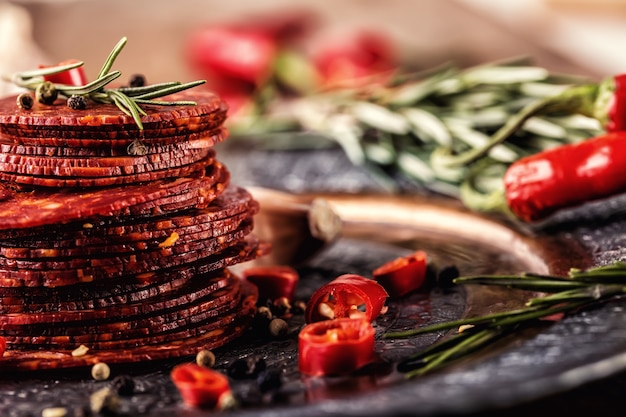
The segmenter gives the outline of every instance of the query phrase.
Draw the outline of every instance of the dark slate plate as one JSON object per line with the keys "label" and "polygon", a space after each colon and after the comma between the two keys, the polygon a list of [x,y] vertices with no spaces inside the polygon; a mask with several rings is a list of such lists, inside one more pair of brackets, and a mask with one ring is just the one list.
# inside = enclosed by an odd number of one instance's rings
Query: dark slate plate
{"label": "dark slate plate", "polygon": [[[394,362],[442,337],[443,333],[396,341],[378,341],[381,362],[358,374],[340,378],[301,378],[297,371],[297,332],[303,320],[297,315],[290,323],[290,336],[279,340],[251,337],[216,351],[219,369],[224,370],[239,357],[264,358],[269,368],[281,371],[284,384],[275,394],[259,396],[255,380],[232,380],[242,407],[223,414],[236,416],[433,415],[470,415],[502,410],[509,413],[541,399],[580,389],[586,385],[620,374],[626,367],[626,304],[618,302],[572,316],[532,333],[521,334],[492,349],[438,373],[407,381],[393,369]],[[245,154],[223,151],[223,158],[240,184],[251,187],[261,186],[308,194],[296,201],[320,195],[329,201],[346,222],[342,238],[299,266],[303,280],[297,296],[306,298],[317,286],[341,273],[350,272],[366,274],[383,261],[416,248],[425,249],[439,266],[455,264],[463,274],[526,271],[563,273],[567,267],[605,263],[622,257],[623,223],[620,198],[571,211],[531,230],[468,213],[448,201],[401,198],[382,193],[377,183],[364,172],[350,166],[340,152],[328,150],[313,153],[287,152],[277,153],[247,150]],[[375,322],[379,333],[416,321],[426,323],[454,319],[466,314],[500,310],[518,306],[528,294],[466,287],[447,291],[435,287],[390,304],[390,310]],[[90,393],[110,383],[92,381],[87,370],[71,374],[7,375],[0,382],[0,414],[11,416],[40,416],[43,408],[63,406],[73,411],[85,408]],[[113,368],[113,375],[130,374],[136,383],[135,395],[122,398],[121,415],[177,416],[200,417],[214,413],[185,407],[169,378],[172,361],[135,367]],[[604,386],[590,394],[597,395]]]}

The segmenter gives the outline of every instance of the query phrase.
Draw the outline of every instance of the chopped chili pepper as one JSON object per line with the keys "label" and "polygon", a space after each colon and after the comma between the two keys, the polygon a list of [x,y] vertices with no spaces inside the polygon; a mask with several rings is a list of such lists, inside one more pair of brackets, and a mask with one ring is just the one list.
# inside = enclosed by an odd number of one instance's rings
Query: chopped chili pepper
{"label": "chopped chili pepper", "polygon": [[384,288],[374,280],[355,274],[345,274],[322,286],[315,291],[307,304],[305,315],[305,319],[307,323],[331,319],[350,317],[351,318],[363,317],[368,321],[374,320],[380,313],[388,296]]}
{"label": "chopped chili pepper", "polygon": [[421,287],[425,281],[427,265],[427,254],[423,251],[419,250],[409,255],[397,258],[386,263],[373,271],[373,278],[382,285],[389,294],[393,297],[401,297]]}
{"label": "chopped chili pepper", "polygon": [[341,319],[327,320],[306,325],[299,333],[299,341],[298,362],[299,370],[302,374],[314,376],[346,374],[356,370],[370,363],[375,360],[374,341],[375,331],[369,320],[363,319],[339,318]]}
{"label": "chopped chili pepper", "polygon": [[611,132],[579,143],[564,145],[520,159],[511,165],[504,176],[505,194],[508,207],[519,218],[526,221],[537,221],[562,208],[571,207],[593,200],[607,197],[626,190],[626,132]]}
{"label": "chopped chili pepper", "polygon": [[[61,84],[77,86],[85,85],[87,83],[87,79],[86,75],[82,66],[80,66],[69,70],[54,74],[43,76],[44,80],[54,83]],[[75,59],[69,59],[59,63],[55,66],[67,65],[76,63],[81,62]],[[40,68],[44,68],[47,66],[40,66]]]}
{"label": "chopped chili pepper", "polygon": [[3,356],[6,349],[6,340],[4,337],[0,336],[0,358]]}
{"label": "chopped chili pepper", "polygon": [[245,269],[242,273],[242,277],[257,286],[260,300],[276,300],[284,297],[291,302],[294,298],[299,276],[298,272],[294,268],[287,266],[258,266]]}
{"label": "chopped chili pepper", "polygon": [[171,372],[171,378],[181,395],[185,403],[191,406],[207,408],[216,408],[220,401],[221,396],[231,392],[230,384],[227,377],[221,373],[212,369],[200,366],[194,363],[188,363],[175,366]]}

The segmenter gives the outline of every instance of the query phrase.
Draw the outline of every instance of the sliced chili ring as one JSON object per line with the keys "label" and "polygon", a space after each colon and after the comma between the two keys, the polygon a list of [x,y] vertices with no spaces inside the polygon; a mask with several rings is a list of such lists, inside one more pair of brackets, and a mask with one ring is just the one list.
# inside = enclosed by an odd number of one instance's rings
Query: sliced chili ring
{"label": "sliced chili ring", "polygon": [[257,286],[259,293],[259,300],[276,300],[283,297],[287,298],[290,302],[294,300],[296,288],[299,280],[299,274],[294,268],[287,266],[275,265],[269,266],[258,266],[245,269],[242,273],[242,277]]}
{"label": "sliced chili ring", "polygon": [[374,361],[376,356],[374,351],[375,341],[375,330],[370,322],[364,319],[339,318],[341,319],[327,320],[306,325],[299,333],[299,352],[298,361],[299,371],[303,374],[312,376],[333,375],[338,375],[350,373]]}
{"label": "sliced chili ring", "polygon": [[[81,86],[87,84],[87,78],[83,66],[80,66],[75,68],[58,73],[47,75],[42,78],[45,80],[54,83],[75,86]],[[69,59],[59,63],[54,66],[60,66],[72,64],[80,62],[79,60],[73,59]],[[40,68],[46,68],[46,66],[40,66]]]}
{"label": "sliced chili ring", "polygon": [[384,264],[373,271],[373,278],[383,286],[392,297],[401,297],[420,288],[423,284],[426,278],[427,262],[427,254],[423,251],[419,250],[409,255],[397,258]]}
{"label": "sliced chili ring", "polygon": [[388,296],[384,288],[377,281],[355,274],[345,274],[324,285],[314,292],[307,304],[305,315],[305,319],[307,323],[340,318],[364,318],[368,321],[374,320],[380,313]]}
{"label": "sliced chili ring", "polygon": [[171,378],[174,384],[177,388],[184,402],[192,407],[215,408],[218,406],[221,396],[231,391],[228,378],[223,374],[212,369],[200,366],[194,363],[186,363],[174,367],[171,372]]}

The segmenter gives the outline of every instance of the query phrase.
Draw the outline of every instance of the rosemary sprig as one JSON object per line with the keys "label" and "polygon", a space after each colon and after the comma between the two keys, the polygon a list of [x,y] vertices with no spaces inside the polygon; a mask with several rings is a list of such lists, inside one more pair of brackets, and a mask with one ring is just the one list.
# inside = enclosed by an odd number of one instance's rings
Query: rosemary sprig
{"label": "rosemary sprig", "polygon": [[440,341],[402,361],[397,368],[409,378],[442,368],[478,350],[488,346],[505,335],[510,334],[521,328],[528,328],[538,324],[541,320],[559,313],[572,314],[583,309],[626,295],[626,263],[616,262],[612,264],[591,268],[585,270],[571,269],[567,277],[526,273],[519,275],[484,275],[459,277],[454,280],[455,284],[493,285],[545,293],[546,295],[530,298],[523,307],[512,310],[440,323],[405,331],[389,332],[383,335],[384,339],[405,338],[428,333],[459,329],[457,333],[445,337]]}
{"label": "rosemary sprig", "polygon": [[[132,117],[139,129],[143,130],[141,117],[147,115],[140,105],[159,105],[163,106],[184,105],[196,105],[194,101],[164,101],[155,99],[169,95],[204,84],[206,80],[199,80],[186,83],[174,82],[167,82],[138,87],[105,88],[121,76],[121,71],[111,70],[117,58],[128,41],[124,36],[114,47],[105,60],[95,80],[81,86],[68,85],[55,83],[54,87],[61,96],[68,98],[75,95],[84,96],[98,103],[115,104],[124,113]],[[83,66],[85,64],[81,61],[75,63],[44,68],[16,73],[2,78],[19,86],[35,91],[45,82],[43,77]]]}
{"label": "rosemary sprig", "polygon": [[[352,163],[370,169],[376,178],[384,174],[389,182],[399,188],[398,177],[404,177],[420,187],[457,198],[476,210],[502,212],[502,205],[489,204],[489,197],[503,191],[502,174],[511,163],[520,158],[561,144],[577,142],[601,132],[598,121],[588,117],[556,114],[529,118],[517,132],[504,143],[495,144],[481,159],[480,169],[472,164],[449,164],[449,156],[483,152],[496,131],[531,103],[560,93],[572,86],[588,84],[588,80],[551,73],[544,68],[534,66],[526,60],[512,60],[463,69],[447,65],[420,73],[400,73],[386,84],[371,84],[361,88],[333,90],[286,98],[279,94],[267,95],[265,88],[260,92],[256,112],[248,117],[230,120],[232,138],[249,141],[266,148],[295,147],[314,149],[319,146],[319,136],[326,138],[342,148]],[[285,140],[285,132],[310,132],[318,134],[318,141],[310,134],[308,139],[294,133],[291,143]]]}

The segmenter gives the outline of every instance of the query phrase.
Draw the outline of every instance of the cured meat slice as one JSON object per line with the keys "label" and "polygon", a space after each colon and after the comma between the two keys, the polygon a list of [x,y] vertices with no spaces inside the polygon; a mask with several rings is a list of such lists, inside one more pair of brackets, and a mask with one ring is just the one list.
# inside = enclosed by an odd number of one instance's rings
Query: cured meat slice
{"label": "cured meat slice", "polygon": [[148,361],[153,361],[192,356],[202,349],[215,349],[225,345],[241,335],[247,327],[256,311],[257,289],[244,283],[244,292],[239,306],[236,310],[235,317],[220,317],[208,324],[206,328],[199,328],[197,335],[148,345],[141,343],[140,345],[122,349],[101,350],[95,349],[88,351],[86,355],[76,357],[71,355],[71,349],[63,350],[55,349],[43,350],[34,350],[27,347],[19,350],[10,348],[6,351],[0,364],[0,371],[7,372],[61,369],[65,369],[91,366],[98,362],[104,362],[110,364],[130,364]]}
{"label": "cured meat slice", "polygon": [[259,242],[255,236],[248,236],[245,240],[237,243],[220,252],[211,254],[193,253],[170,257],[167,261],[156,264],[145,262],[132,265],[126,265],[123,271],[117,266],[101,266],[88,269],[48,270],[16,270],[0,268],[0,287],[54,287],[126,277],[131,282],[151,282],[151,280],[159,278],[158,270],[194,262],[200,260],[204,261],[198,269],[199,273],[213,271],[258,258],[268,252],[267,244]]}
{"label": "cured meat slice", "polygon": [[113,239],[117,238],[123,242],[127,236],[131,241],[134,234],[149,231],[165,231],[169,234],[173,230],[177,228],[207,224],[212,225],[219,225],[218,221],[224,221],[230,217],[246,213],[253,215],[258,212],[258,202],[254,200],[249,192],[241,187],[232,186],[227,188],[205,208],[192,208],[188,210],[157,217],[149,216],[115,216],[87,219],[73,223],[53,224],[37,227],[3,230],[0,245],[15,246],[12,240],[25,241],[29,239],[50,240],[57,240],[56,236],[78,240],[99,237],[106,239]]}
{"label": "cured meat slice", "polygon": [[[222,193],[228,183],[229,173],[223,165],[217,161],[208,168],[204,176],[196,178],[190,177],[156,181],[146,184],[121,186],[87,191],[70,189],[56,190],[37,189],[30,192],[12,192],[10,196],[0,202],[0,230],[6,229],[27,228],[59,223],[64,223],[101,216],[140,215],[150,215],[161,205],[168,205],[179,194],[184,195],[189,201],[195,196],[200,197],[205,206]],[[190,201],[189,209],[194,206],[195,201]]]}
{"label": "cured meat slice", "polygon": [[142,146],[142,150],[145,155],[149,155],[174,152],[183,152],[188,150],[210,148],[225,139],[227,132],[225,128],[220,128],[209,132],[199,134],[168,137],[173,142],[166,144],[156,144],[151,141],[143,141],[133,138],[124,141],[114,146],[110,143],[105,144],[100,140],[93,140],[93,146],[73,146],[67,143],[63,145],[43,145],[38,143],[31,145],[19,143],[15,140],[0,135],[0,152],[12,155],[46,156],[65,157],[121,157],[133,154],[131,145]]}
{"label": "cured meat slice", "polygon": [[84,247],[60,249],[49,249],[41,254],[48,256],[33,257],[39,252],[35,249],[23,251],[4,247],[0,251],[14,256],[0,256],[0,269],[52,270],[63,270],[75,268],[79,268],[86,273],[95,268],[114,266],[119,267],[122,273],[126,266],[136,264],[145,264],[149,267],[153,264],[169,263],[173,257],[207,256],[221,250],[241,240],[250,233],[253,227],[252,221],[246,221],[237,230],[217,237],[208,236],[196,239],[190,239],[185,242],[173,241],[164,245],[157,244],[156,247],[135,250],[129,245],[102,247]]}
{"label": "cured meat slice", "polygon": [[[134,136],[138,138],[140,132],[133,118],[123,113],[113,104],[88,103],[87,109],[81,110],[74,110],[60,103],[53,105],[46,105],[36,102],[32,109],[25,110],[16,106],[16,96],[0,99],[0,126],[8,126],[29,131],[37,127],[42,130],[58,128],[64,132],[69,132],[74,130],[90,132],[90,136],[95,136],[107,131],[129,131],[134,132]],[[148,131],[180,127],[193,131],[194,126],[200,123],[221,126],[225,119],[228,106],[213,92],[188,90],[170,95],[167,101],[195,101],[198,105],[190,106],[186,105],[165,107],[161,106],[149,105],[141,106],[147,115],[141,118],[144,129]]]}
{"label": "cured meat slice", "polygon": [[189,285],[188,291],[200,288],[204,291],[215,291],[229,284],[232,274],[227,270],[220,270],[205,274],[196,274],[196,267],[188,266],[158,271],[163,279],[154,279],[149,284],[117,282],[107,285],[79,284],[72,286],[49,288],[45,287],[31,288],[26,292],[16,293],[16,287],[0,289],[3,294],[0,298],[0,314],[57,312],[108,308],[116,305],[141,303],[149,305],[155,299],[174,294]]}
{"label": "cured meat slice", "polygon": [[[134,303],[113,305],[106,308],[76,310],[59,312],[55,311],[48,312],[14,313],[0,316],[0,335],[13,335],[27,332],[39,335],[67,335],[67,328],[86,328],[90,326],[97,326],[102,330],[110,329],[122,330],[123,328],[142,327],[147,326],[128,323],[138,323],[139,319],[153,318],[152,322],[161,324],[184,317],[190,317],[200,312],[205,312],[211,310],[238,298],[240,289],[240,282],[238,278],[230,277],[226,285],[216,289],[201,287],[197,281],[188,288],[185,286],[172,293],[168,293],[151,299]],[[39,327],[35,325],[44,325]]]}

